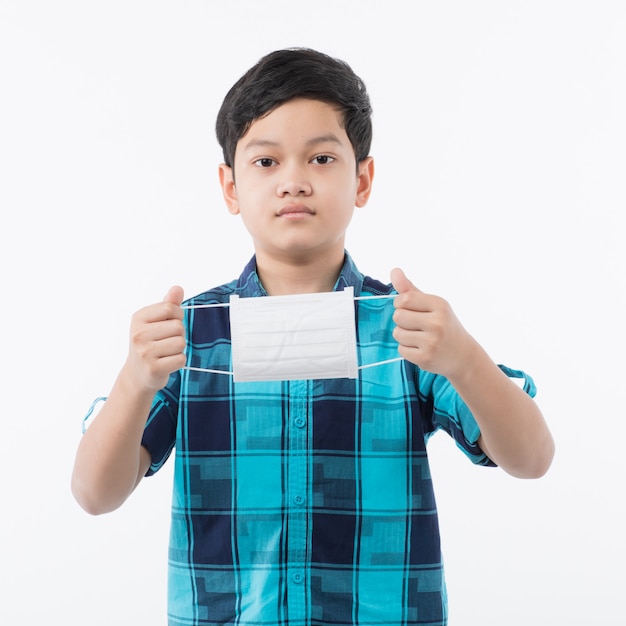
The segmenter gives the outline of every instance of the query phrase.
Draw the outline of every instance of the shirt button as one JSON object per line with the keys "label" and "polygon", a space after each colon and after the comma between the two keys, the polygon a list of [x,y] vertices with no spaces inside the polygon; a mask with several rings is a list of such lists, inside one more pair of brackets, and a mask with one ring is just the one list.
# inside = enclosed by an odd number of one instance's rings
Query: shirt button
{"label": "shirt button", "polygon": [[293,501],[297,506],[303,506],[305,503],[305,496],[304,496],[300,494],[294,496]]}
{"label": "shirt button", "polygon": [[306,424],[306,419],[303,417],[299,417],[294,420],[295,425],[299,428],[303,428]]}
{"label": "shirt button", "polygon": [[292,574],[292,581],[297,584],[301,584],[304,580],[304,575],[302,572],[298,571]]}

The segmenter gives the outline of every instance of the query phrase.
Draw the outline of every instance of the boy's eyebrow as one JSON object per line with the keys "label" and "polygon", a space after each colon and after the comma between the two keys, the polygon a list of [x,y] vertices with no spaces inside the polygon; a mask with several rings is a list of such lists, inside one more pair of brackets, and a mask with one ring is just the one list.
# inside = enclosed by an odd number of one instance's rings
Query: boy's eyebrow
{"label": "boy's eyebrow", "polygon": [[[330,133],[314,137],[306,141],[305,146],[309,147],[323,143],[331,142],[341,144],[340,139],[333,133]],[[259,139],[251,139],[243,148],[247,149],[255,147],[278,147],[280,143],[269,139]]]}
{"label": "boy's eyebrow", "polygon": [[333,133],[329,133],[324,135],[323,135],[309,139],[306,143],[307,146],[311,146],[316,145],[322,143],[334,142],[335,143],[341,143],[340,139]]}

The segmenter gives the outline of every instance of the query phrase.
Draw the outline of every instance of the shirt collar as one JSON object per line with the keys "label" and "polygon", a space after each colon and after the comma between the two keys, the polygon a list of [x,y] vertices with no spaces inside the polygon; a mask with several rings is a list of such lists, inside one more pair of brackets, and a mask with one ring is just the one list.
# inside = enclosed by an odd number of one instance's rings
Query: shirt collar
{"label": "shirt collar", "polygon": [[236,284],[235,293],[241,297],[256,297],[268,295],[261,283],[256,270],[256,255],[254,255],[246,265]]}
{"label": "shirt collar", "polygon": [[[240,297],[256,297],[268,295],[260,281],[256,269],[256,255],[254,255],[246,265],[236,284],[235,291]],[[341,271],[332,291],[341,291],[350,286],[354,287],[354,293],[357,295],[361,293],[363,285],[363,276],[357,268],[349,254],[345,251],[344,262]]]}
{"label": "shirt collar", "polygon": [[351,257],[346,250],[344,260],[344,264],[333,290],[338,291],[344,290],[347,287],[352,286],[354,289],[354,294],[358,295],[362,292],[364,277],[359,271]]}

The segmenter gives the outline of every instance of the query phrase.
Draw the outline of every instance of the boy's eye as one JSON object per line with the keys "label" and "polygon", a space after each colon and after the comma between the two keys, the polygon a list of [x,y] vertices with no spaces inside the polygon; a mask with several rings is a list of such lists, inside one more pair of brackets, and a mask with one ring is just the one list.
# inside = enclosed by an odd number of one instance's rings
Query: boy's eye
{"label": "boy's eye", "polygon": [[314,156],[313,162],[317,163],[315,164],[323,165],[331,163],[334,159],[334,158],[328,155],[319,155],[315,157]]}
{"label": "boy's eye", "polygon": [[272,166],[275,162],[274,160],[270,158],[265,157],[263,158],[258,159],[253,163],[259,167],[264,168],[268,168]]}

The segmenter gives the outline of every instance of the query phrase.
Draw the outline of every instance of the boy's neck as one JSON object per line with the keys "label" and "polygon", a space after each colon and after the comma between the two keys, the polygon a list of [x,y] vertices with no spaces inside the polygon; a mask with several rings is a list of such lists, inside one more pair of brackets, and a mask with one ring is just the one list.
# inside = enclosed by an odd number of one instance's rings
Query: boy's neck
{"label": "boy's neck", "polygon": [[257,273],[264,288],[269,295],[288,295],[308,293],[315,293],[332,291],[339,275],[344,262],[344,253],[342,249],[341,255],[337,254],[320,257],[296,259],[290,258],[283,259],[267,256],[257,251],[256,259],[257,265]]}

